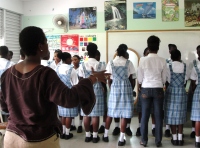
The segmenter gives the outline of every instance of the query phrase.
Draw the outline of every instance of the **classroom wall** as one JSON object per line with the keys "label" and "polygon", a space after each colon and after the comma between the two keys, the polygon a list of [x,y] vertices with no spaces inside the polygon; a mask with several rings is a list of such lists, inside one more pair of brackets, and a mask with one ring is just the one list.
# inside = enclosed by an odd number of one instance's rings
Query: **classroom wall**
{"label": "classroom wall", "polygon": [[0,0],[0,8],[3,8],[17,13],[22,14],[23,14],[23,2],[20,0]]}

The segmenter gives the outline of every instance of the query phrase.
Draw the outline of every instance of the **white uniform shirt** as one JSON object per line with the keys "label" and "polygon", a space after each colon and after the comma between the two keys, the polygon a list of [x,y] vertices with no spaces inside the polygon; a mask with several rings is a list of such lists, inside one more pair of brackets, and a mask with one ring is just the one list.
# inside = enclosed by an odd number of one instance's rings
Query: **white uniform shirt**
{"label": "white uniform shirt", "polygon": [[50,67],[55,70],[57,67],[58,65],[59,67],[62,63],[62,60],[56,65],[55,61],[52,61],[49,66]]}
{"label": "white uniform shirt", "polygon": [[[183,73],[184,71],[184,64],[182,62],[174,61],[175,62],[171,62],[172,67],[172,71],[175,73]],[[169,65],[167,65],[167,80],[170,84],[171,75]],[[186,70],[185,81],[185,83],[188,78],[187,71],[188,71],[186,66]]]}
{"label": "white uniform shirt", "polygon": [[[84,63],[86,70],[91,71],[92,66],[95,72],[96,71],[97,71],[99,64],[99,63],[96,59],[92,58],[89,58],[88,61],[84,62]],[[84,79],[85,75],[84,71],[82,65],[82,63],[79,67],[79,77],[83,77]],[[102,64],[100,71],[106,70],[105,69],[106,67]]]}
{"label": "white uniform shirt", "polygon": [[[190,74],[190,79],[195,80],[197,85],[198,83],[198,74],[197,73],[193,64],[193,61],[191,65],[190,63],[190,69],[192,67],[191,76]],[[197,58],[196,61],[197,67],[200,71],[200,62]],[[192,64],[193,66],[191,66]]]}
{"label": "white uniform shirt", "polygon": [[41,60],[41,65],[46,66],[48,66],[48,60]]}
{"label": "white uniform shirt", "polygon": [[[61,64],[58,69],[58,73],[61,74],[67,75],[69,70],[71,67],[71,65],[65,64]],[[75,70],[74,69],[73,67],[71,74],[70,81],[72,85],[74,85],[78,84],[78,80],[79,82],[78,77]]]}
{"label": "white uniform shirt", "polygon": [[[116,56],[114,60],[113,61],[114,66],[125,66],[127,59],[126,59],[122,56]],[[135,79],[136,79],[136,72],[132,62],[130,60],[128,67],[128,78],[132,73],[132,78]],[[109,61],[106,68],[106,73],[110,73],[111,75],[111,80],[113,78],[112,75],[112,68],[110,62],[111,61]]]}
{"label": "white uniform shirt", "polygon": [[[9,60],[8,60],[4,58],[0,58],[0,70],[5,69],[5,68],[7,64],[8,61],[9,63]],[[15,63],[10,61],[9,65],[8,66],[7,68],[9,68],[14,65],[15,65]]]}
{"label": "white uniform shirt", "polygon": [[166,81],[166,76],[167,66],[166,61],[165,59],[160,57],[156,54],[149,53],[148,56],[140,58],[139,66],[138,71],[138,80],[139,84],[142,84],[142,87],[147,88],[162,88]]}

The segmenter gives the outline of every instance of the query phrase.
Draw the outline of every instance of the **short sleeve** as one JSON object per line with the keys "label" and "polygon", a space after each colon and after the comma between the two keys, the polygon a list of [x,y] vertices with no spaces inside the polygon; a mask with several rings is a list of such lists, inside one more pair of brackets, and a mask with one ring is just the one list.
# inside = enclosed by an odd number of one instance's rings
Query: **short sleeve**
{"label": "short sleeve", "polygon": [[130,60],[129,65],[128,69],[129,68],[128,70],[129,72],[128,71],[129,75],[129,77],[132,73],[132,78],[135,79],[136,79],[136,72],[133,64]]}

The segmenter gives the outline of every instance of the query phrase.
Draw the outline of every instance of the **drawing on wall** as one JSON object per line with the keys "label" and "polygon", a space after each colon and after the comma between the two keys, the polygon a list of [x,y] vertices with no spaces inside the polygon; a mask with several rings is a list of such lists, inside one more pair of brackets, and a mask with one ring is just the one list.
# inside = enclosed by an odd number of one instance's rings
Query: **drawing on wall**
{"label": "drawing on wall", "polygon": [[127,29],[127,23],[126,6],[126,1],[106,1],[104,2],[105,8],[105,30],[123,30]]}
{"label": "drawing on wall", "polygon": [[164,22],[177,21],[179,20],[179,5],[178,0],[162,0],[162,19]]}
{"label": "drawing on wall", "polygon": [[136,2],[138,3],[133,3],[133,19],[155,19],[156,17],[156,2]]}
{"label": "drawing on wall", "polygon": [[185,27],[199,27],[200,25],[200,1],[198,0],[185,0],[185,8],[184,12],[185,16]]}
{"label": "drawing on wall", "polygon": [[69,11],[69,28],[70,30],[77,29],[96,29],[97,27],[96,9],[96,8],[97,7],[85,7],[81,8],[70,8]]}
{"label": "drawing on wall", "polygon": [[61,50],[64,52],[69,52],[72,56],[76,54],[79,54],[79,35],[77,34],[73,34],[69,35],[61,35]]}

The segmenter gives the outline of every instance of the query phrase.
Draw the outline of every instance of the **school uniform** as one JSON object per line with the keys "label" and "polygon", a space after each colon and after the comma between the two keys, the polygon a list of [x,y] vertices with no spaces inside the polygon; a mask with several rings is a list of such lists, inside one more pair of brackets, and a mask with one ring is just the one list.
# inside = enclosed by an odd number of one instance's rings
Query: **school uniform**
{"label": "school uniform", "polygon": [[131,61],[126,59],[125,58],[121,56],[117,56],[115,59],[110,61],[107,66],[106,70],[107,73],[111,73],[112,84],[111,85],[109,98],[108,103],[108,109],[107,116],[115,118],[132,118],[133,116],[133,108],[134,110],[133,101],[134,103],[133,96],[133,89],[130,82],[129,77],[131,74],[135,76],[135,70],[133,65]]}
{"label": "school uniform", "polygon": [[191,79],[196,81],[196,85],[197,85],[195,90],[194,93],[192,103],[191,119],[193,121],[200,121],[200,98],[199,100],[200,96],[200,61],[195,60],[194,62],[194,66],[192,70],[190,78],[191,78]]}
{"label": "school uniform", "polygon": [[148,123],[152,102],[154,106],[155,123],[156,125],[155,132],[155,141],[156,145],[160,143],[162,140],[162,127],[163,123],[162,114],[163,106],[164,94],[163,87],[166,81],[166,61],[165,59],[160,57],[156,54],[151,53],[147,55],[149,56],[143,57],[141,58],[139,63],[138,74],[138,83],[142,85],[141,92],[141,105],[142,109],[141,128],[140,127],[141,135],[141,141],[143,144],[147,144],[148,140]]}
{"label": "school uniform", "polygon": [[165,112],[164,119],[166,124],[171,125],[178,125],[183,124],[186,122],[187,106],[187,96],[184,85],[187,79],[186,70],[186,65],[187,64],[175,61],[169,64],[169,68],[167,70],[167,80],[169,83],[169,85],[166,91],[165,96],[165,106],[164,110]]}
{"label": "school uniform", "polygon": [[[101,82],[98,82],[93,85],[94,91],[96,98],[96,102],[92,111],[88,116],[92,117],[97,116],[103,116],[104,114],[104,97],[103,88]],[[79,76],[84,78],[88,78],[91,74],[91,67],[93,67],[95,71],[100,71],[105,70],[105,66],[101,63],[97,61],[97,60],[93,58],[89,58],[88,61],[85,62],[80,65],[79,70]],[[86,116],[83,112],[81,108],[81,114],[82,116]]]}
{"label": "school uniform", "polygon": [[[56,69],[56,71],[59,77],[64,84],[70,88],[74,85],[78,84],[78,78],[74,69],[70,65],[66,64],[63,64],[59,66]],[[64,117],[74,117],[78,116],[78,107],[70,108],[65,108],[61,106],[58,106],[58,110],[59,116]]]}
{"label": "school uniform", "polygon": [[56,68],[62,64],[62,59],[57,65],[54,60],[50,62],[49,62],[48,66],[55,70]]}

